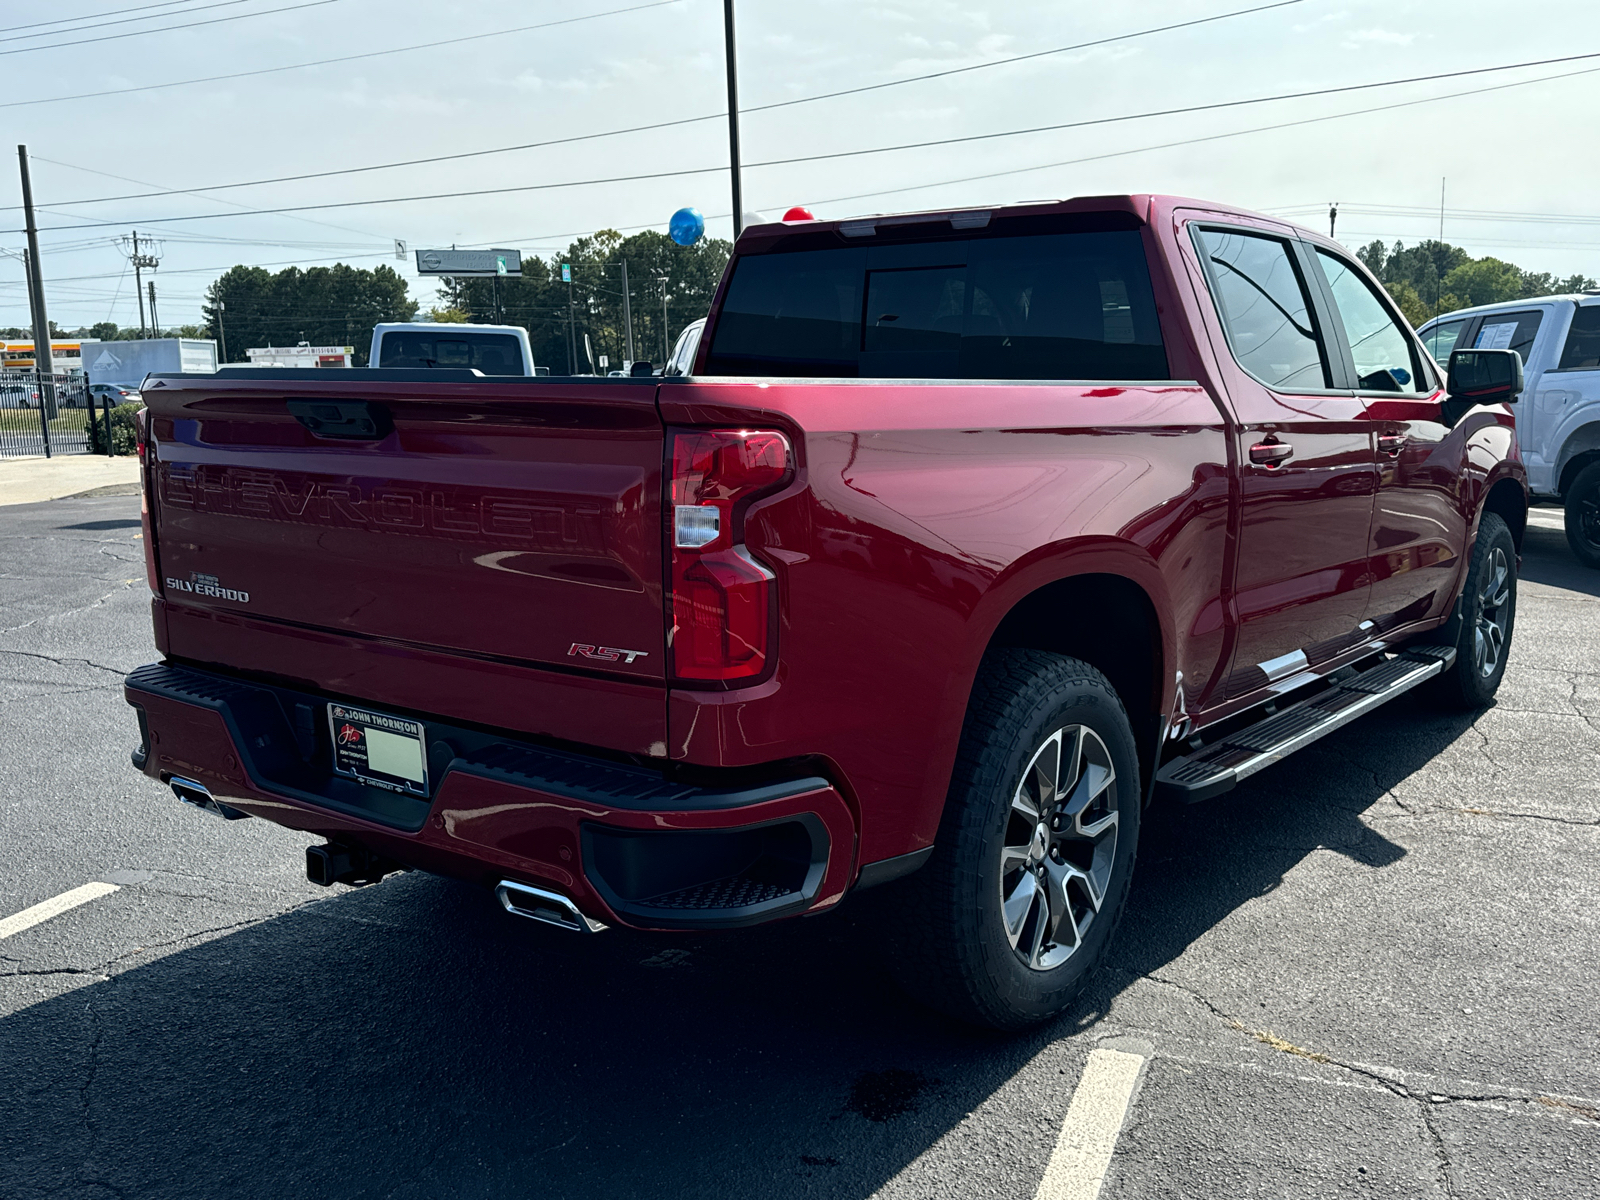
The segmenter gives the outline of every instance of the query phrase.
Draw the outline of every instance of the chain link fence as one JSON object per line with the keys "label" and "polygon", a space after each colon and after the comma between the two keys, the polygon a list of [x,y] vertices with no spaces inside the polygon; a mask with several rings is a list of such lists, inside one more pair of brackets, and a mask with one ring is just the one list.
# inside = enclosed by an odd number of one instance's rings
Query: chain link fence
{"label": "chain link fence", "polygon": [[71,373],[51,374],[28,370],[24,371],[0,371],[0,457],[20,457],[103,452],[115,446],[104,434],[109,428],[109,398],[97,406],[84,375]]}

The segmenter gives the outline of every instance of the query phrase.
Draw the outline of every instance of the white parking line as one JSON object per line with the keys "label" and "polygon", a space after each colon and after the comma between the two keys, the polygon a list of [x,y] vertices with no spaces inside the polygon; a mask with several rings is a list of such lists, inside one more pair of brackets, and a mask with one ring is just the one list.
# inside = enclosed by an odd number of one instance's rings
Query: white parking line
{"label": "white parking line", "polygon": [[1118,1139],[1139,1074],[1146,1060],[1142,1055],[1102,1048],[1091,1051],[1072,1099],[1057,1142],[1036,1194],[1036,1200],[1097,1200]]}
{"label": "white parking line", "polygon": [[88,902],[119,890],[118,885],[102,882],[94,882],[76,888],[0,920],[0,939],[7,938]]}

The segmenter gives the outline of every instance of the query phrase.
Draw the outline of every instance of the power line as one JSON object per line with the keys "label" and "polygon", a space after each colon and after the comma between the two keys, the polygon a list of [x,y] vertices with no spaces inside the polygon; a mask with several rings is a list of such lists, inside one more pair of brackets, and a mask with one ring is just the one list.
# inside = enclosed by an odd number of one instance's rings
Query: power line
{"label": "power line", "polygon": [[156,28],[122,33],[53,44],[44,46],[23,47],[0,51],[0,57],[60,48],[65,48],[183,29],[229,22],[332,4],[342,0],[306,0],[303,3],[272,9]]}
{"label": "power line", "polygon": [[[138,180],[51,159],[40,159],[52,165],[149,187],[155,186]],[[375,239],[379,236],[367,230],[360,230],[302,217],[291,217],[295,220],[348,233],[354,233]],[[224,198],[205,195],[196,195],[197,199],[213,202],[236,208],[248,208],[246,204]]]}
{"label": "power line", "polygon": [[[216,0],[216,2],[188,9],[180,13],[164,13],[145,16],[127,17],[120,20],[100,22],[91,26],[85,26],[78,29],[66,29],[46,30],[35,33],[26,33],[8,37],[0,37],[0,43],[10,42],[96,30],[111,26],[150,20],[170,16],[187,16],[192,13],[253,2],[253,0]],[[180,25],[167,28],[181,28],[185,27]],[[43,46],[36,48],[47,49],[52,47]]]}
{"label": "power line", "polygon": [[94,92],[0,103],[0,109],[140,93],[172,87],[218,82],[362,60],[393,54],[423,50],[433,50],[441,47],[505,36],[665,6],[681,0],[653,0],[649,3],[552,21],[400,47],[301,63],[164,83],[114,89],[101,89]]}
{"label": "power line", "polygon": [[[579,180],[316,204],[163,218],[140,218],[146,224],[212,219],[227,216],[276,215],[312,211],[473,197],[676,178],[720,172],[727,168],[720,166]],[[1159,149],[1163,149],[1390,110],[1512,88],[1599,71],[1600,67],[1588,69],[1341,113],[1302,119],[1253,129],[1184,139],[1151,147],[1120,150],[1104,154],[932,183],[812,202],[829,203],[963,182],[969,182]],[[1329,88],[1261,99],[1208,104],[1057,125],[949,138],[891,146],[800,156],[745,164],[753,169],[912,149],[919,149],[1157,116],[1168,116],[1285,99],[1296,99],[1451,76],[1441,76]],[[89,222],[51,227],[41,233],[115,226],[124,222]],[[1600,58],[1599,52],[1546,61],[1573,61]],[[1500,68],[1481,68],[1459,74],[1476,74],[1530,64],[1515,64]]]}
{"label": "power line", "polygon": [[124,13],[142,11],[154,8],[170,8],[180,4],[192,3],[192,0],[161,0],[161,3],[149,4],[75,17],[61,18],[7,27],[0,27],[0,33],[7,33],[19,30],[97,19],[101,17],[119,15]]}
{"label": "power line", "polygon": [[1184,147],[1258,133],[1274,131],[1494,92],[1600,72],[1597,67],[1412,100],[1210,135],[1191,137],[1176,141],[1114,151],[1071,159],[863,193],[805,201],[810,206],[865,199],[963,183],[976,182],[1160,150]]}
{"label": "power line", "polygon": [[[723,119],[727,113],[714,113],[534,142],[399,161],[201,187],[58,202],[63,206],[149,198],[181,192],[193,193],[301,181],[453,161],[549,147]],[[1071,45],[839,91],[740,109],[744,115],[937,78],[1073,51],[1213,22],[1304,2],[1304,0],[1279,0],[1275,3]],[[1236,104],[1259,103],[1264,100],[1235,101]],[[1388,82],[1357,87],[1392,86]],[[1420,79],[1441,78],[1446,76],[1427,76]],[[1514,69],[1509,66],[1486,70]],[[1109,120],[1136,119],[1128,116]]]}

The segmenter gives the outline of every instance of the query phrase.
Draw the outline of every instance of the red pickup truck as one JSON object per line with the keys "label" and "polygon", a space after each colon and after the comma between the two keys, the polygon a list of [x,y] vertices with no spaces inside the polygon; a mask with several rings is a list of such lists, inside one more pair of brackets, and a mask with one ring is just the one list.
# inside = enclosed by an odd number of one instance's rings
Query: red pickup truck
{"label": "red pickup truck", "polygon": [[1142,195],[755,227],[740,236],[689,375],[670,378],[487,378],[471,370],[239,371],[150,377],[143,388],[146,537],[158,662],[126,680],[141,727],[136,767],[215,815],[262,817],[325,839],[307,851],[312,880],[361,884],[412,867],[483,883],[510,912],[575,931],[723,929],[834,909],[856,891],[892,882],[894,961],[914,995],[972,1021],[1013,1029],[1062,1011],[1106,947],[1128,891],[1142,811],[1154,795],[1201,800],[1420,683],[1459,706],[1488,703],[1506,667],[1527,498],[1511,412],[1521,366],[1510,351],[1458,352],[1445,381],[1381,289],[1342,247],[1305,230],[1217,204]]}

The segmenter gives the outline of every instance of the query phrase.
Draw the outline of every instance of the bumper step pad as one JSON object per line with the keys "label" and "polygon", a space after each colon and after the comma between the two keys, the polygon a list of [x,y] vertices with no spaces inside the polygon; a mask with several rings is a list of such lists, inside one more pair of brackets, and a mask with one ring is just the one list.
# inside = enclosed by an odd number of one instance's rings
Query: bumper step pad
{"label": "bumper step pad", "polygon": [[1278,761],[1448,669],[1455,660],[1454,646],[1414,646],[1374,667],[1184,757],[1168,761],[1157,773],[1157,793],[1191,803],[1214,797],[1233,788],[1241,780]]}

